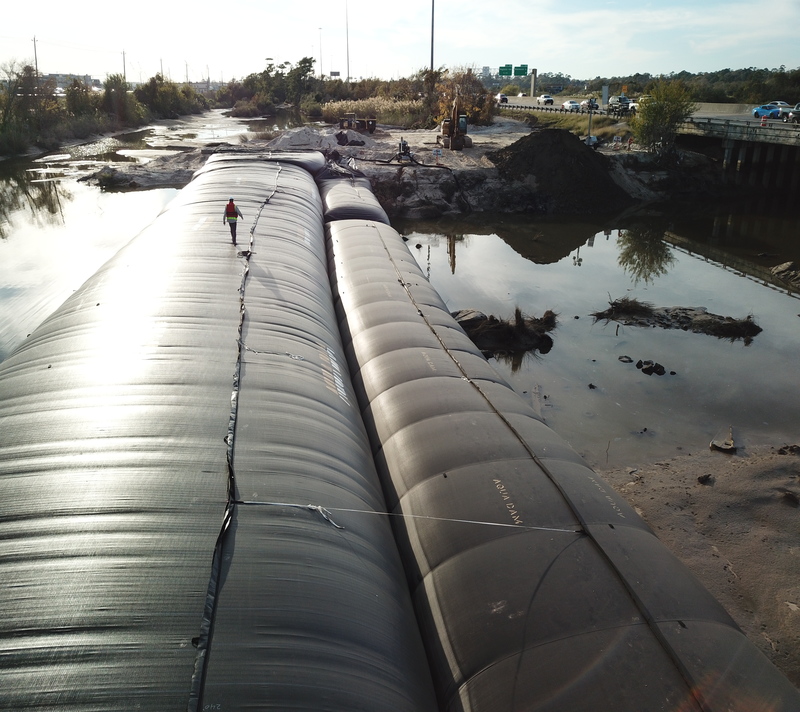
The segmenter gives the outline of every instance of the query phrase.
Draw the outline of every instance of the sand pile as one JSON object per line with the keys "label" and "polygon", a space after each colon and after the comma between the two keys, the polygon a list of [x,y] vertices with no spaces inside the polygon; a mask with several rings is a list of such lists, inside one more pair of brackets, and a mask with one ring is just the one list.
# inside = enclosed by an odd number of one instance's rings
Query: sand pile
{"label": "sand pile", "polygon": [[334,128],[326,128],[318,129],[306,126],[288,130],[266,144],[268,148],[281,150],[290,149],[307,149],[330,150],[338,149],[345,145],[357,146],[374,147],[376,142],[367,134],[362,134],[353,130],[342,130]]}

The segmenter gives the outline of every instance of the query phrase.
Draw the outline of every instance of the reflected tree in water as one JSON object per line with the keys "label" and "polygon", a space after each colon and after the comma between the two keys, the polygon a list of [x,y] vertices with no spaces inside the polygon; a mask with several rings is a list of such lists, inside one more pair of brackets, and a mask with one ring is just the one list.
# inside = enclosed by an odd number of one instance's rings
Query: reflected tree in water
{"label": "reflected tree in water", "polygon": [[619,249],[618,263],[633,279],[635,286],[642,280],[647,284],[659,277],[666,275],[670,267],[675,263],[675,259],[669,247],[663,239],[665,228],[652,225],[638,224],[624,230],[620,230],[617,242]]}
{"label": "reflected tree in water", "polygon": [[6,239],[14,227],[14,222],[21,219],[40,225],[63,223],[62,203],[72,200],[73,195],[60,181],[50,179],[45,172],[33,172],[27,168],[29,163],[16,168],[6,169],[0,176],[0,239]]}

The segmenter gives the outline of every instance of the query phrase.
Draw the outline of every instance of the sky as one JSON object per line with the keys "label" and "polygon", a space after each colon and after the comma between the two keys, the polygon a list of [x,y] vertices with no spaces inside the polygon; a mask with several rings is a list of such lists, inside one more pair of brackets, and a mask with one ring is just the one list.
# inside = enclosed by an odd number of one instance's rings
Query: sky
{"label": "sky", "polygon": [[800,0],[660,0],[464,0],[446,3],[441,0],[405,0],[401,3],[309,0],[277,3],[269,0],[231,0],[217,5],[141,0],[123,6],[88,0],[71,5],[59,0],[38,0],[33,12],[24,2],[5,2],[0,27],[0,69],[11,61],[34,64],[34,46],[40,73],[87,74],[102,81],[110,73],[124,73],[130,82],[145,81],[159,71],[174,81],[228,80],[264,70],[268,63],[295,62],[306,56],[315,59],[315,73],[339,72],[342,78],[377,77],[387,79],[406,77],[431,66],[432,17],[434,68],[478,68],[525,64],[542,72],[559,72],[580,79],[631,75],[635,73],[666,74],[686,70],[693,73],[750,67],[794,69],[800,67]]}

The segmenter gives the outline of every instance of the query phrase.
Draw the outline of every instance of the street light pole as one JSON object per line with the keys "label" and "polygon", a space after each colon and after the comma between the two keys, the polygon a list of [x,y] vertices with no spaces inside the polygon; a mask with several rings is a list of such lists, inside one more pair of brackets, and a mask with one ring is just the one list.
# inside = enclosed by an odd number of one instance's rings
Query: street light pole
{"label": "street light pole", "polygon": [[346,48],[347,70],[347,83],[349,87],[350,76],[349,53],[349,22],[348,5],[346,0]]}
{"label": "street light pole", "polygon": [[322,29],[320,26],[319,31],[319,45],[320,67],[320,79],[322,80],[323,76],[322,55]]}

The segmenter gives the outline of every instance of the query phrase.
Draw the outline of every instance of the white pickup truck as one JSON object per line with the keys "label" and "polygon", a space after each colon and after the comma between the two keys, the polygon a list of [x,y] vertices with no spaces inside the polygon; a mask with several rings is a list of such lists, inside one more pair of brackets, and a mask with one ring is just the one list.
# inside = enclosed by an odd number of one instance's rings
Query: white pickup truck
{"label": "white pickup truck", "polygon": [[639,110],[642,104],[652,98],[650,95],[643,95],[636,99],[631,101],[628,106],[628,112],[635,114]]}

